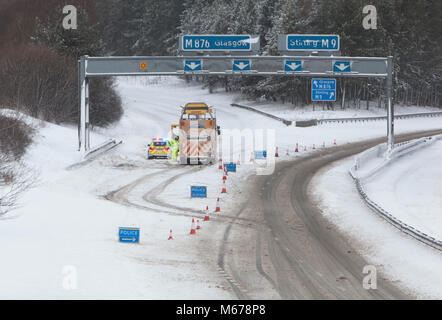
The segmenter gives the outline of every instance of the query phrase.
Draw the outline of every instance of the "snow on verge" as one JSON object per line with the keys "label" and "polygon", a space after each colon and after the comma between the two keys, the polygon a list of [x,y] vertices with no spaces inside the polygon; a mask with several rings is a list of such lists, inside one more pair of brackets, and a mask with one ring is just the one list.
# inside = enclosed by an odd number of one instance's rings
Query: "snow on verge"
{"label": "snow on verge", "polygon": [[324,215],[327,219],[336,225],[338,229],[349,236],[353,245],[368,263],[375,265],[389,280],[395,282],[406,290],[420,298],[442,298],[442,255],[436,250],[429,247],[402,233],[370,210],[362,201],[355,187],[354,182],[348,172],[353,162],[353,158],[351,157],[334,163],[330,166],[322,169],[313,179],[310,188]]}

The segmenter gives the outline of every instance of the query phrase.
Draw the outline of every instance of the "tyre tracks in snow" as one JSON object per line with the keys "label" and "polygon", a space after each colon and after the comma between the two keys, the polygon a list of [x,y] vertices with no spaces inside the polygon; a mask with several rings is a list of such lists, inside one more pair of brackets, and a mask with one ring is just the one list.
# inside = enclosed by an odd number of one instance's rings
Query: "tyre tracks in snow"
{"label": "tyre tracks in snow", "polygon": [[[312,177],[322,168],[334,162],[361,152],[384,141],[384,137],[325,149],[321,149],[311,154],[292,160],[279,162],[273,174],[269,176],[256,177],[247,202],[242,207],[238,208],[237,215],[263,223],[256,230],[255,238],[240,231],[240,226],[231,225],[227,226],[219,252],[218,267],[232,276],[231,286],[240,299],[272,298],[281,299],[407,299],[411,298],[393,283],[378,274],[378,287],[375,291],[363,289],[363,267],[369,264],[354,249],[346,237],[342,234],[324,217],[309,193],[308,188]],[[406,134],[397,136],[397,142],[441,133],[442,129]]]}

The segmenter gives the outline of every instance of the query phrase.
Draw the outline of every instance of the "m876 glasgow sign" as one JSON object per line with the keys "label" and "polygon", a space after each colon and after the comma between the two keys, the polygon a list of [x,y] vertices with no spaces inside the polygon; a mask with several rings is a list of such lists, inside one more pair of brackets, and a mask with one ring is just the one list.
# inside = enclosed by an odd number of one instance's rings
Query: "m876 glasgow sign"
{"label": "m876 glasgow sign", "polygon": [[251,47],[252,37],[249,35],[184,35],[181,39],[181,50],[184,51],[250,51]]}

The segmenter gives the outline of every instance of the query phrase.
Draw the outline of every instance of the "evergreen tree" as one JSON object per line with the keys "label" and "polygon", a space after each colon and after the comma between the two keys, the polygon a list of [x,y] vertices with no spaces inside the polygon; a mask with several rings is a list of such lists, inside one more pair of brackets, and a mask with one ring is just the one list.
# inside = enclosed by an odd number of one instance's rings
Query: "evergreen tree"
{"label": "evergreen tree", "polygon": [[37,16],[36,21],[36,34],[31,38],[36,42],[41,45],[53,48],[58,52],[64,55],[72,55],[78,58],[83,55],[98,56],[104,54],[104,43],[99,35],[99,31],[98,24],[90,24],[87,12],[80,7],[79,6],[77,14],[78,20],[78,29],[71,29],[67,30],[63,28],[62,23],[64,16],[62,13],[62,8],[60,7],[53,12],[55,12],[54,16],[49,16],[45,21],[41,21]]}

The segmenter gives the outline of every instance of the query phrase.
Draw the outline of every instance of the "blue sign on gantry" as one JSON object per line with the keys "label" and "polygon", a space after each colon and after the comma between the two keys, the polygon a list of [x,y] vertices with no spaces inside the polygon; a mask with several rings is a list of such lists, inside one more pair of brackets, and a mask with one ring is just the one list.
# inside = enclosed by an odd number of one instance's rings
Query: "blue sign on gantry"
{"label": "blue sign on gantry", "polygon": [[201,71],[202,69],[202,61],[200,60],[184,60],[184,71],[189,72]]}
{"label": "blue sign on gantry", "polygon": [[182,42],[182,51],[250,51],[252,39],[250,35],[183,35],[181,40]]}
{"label": "blue sign on gantry", "polygon": [[251,69],[251,64],[250,60],[233,60],[232,70],[241,72],[242,71],[250,71]]}
{"label": "blue sign on gantry", "polygon": [[287,50],[300,51],[339,51],[339,35],[287,35]]}
{"label": "blue sign on gantry", "polygon": [[297,72],[302,71],[302,61],[298,60],[286,60],[284,63],[284,71],[287,72]]}
{"label": "blue sign on gantry", "polygon": [[333,64],[333,72],[341,73],[342,72],[351,72],[351,65],[350,61],[335,61]]}
{"label": "blue sign on gantry", "polygon": [[312,101],[336,101],[336,79],[317,79],[313,78],[311,82]]}

